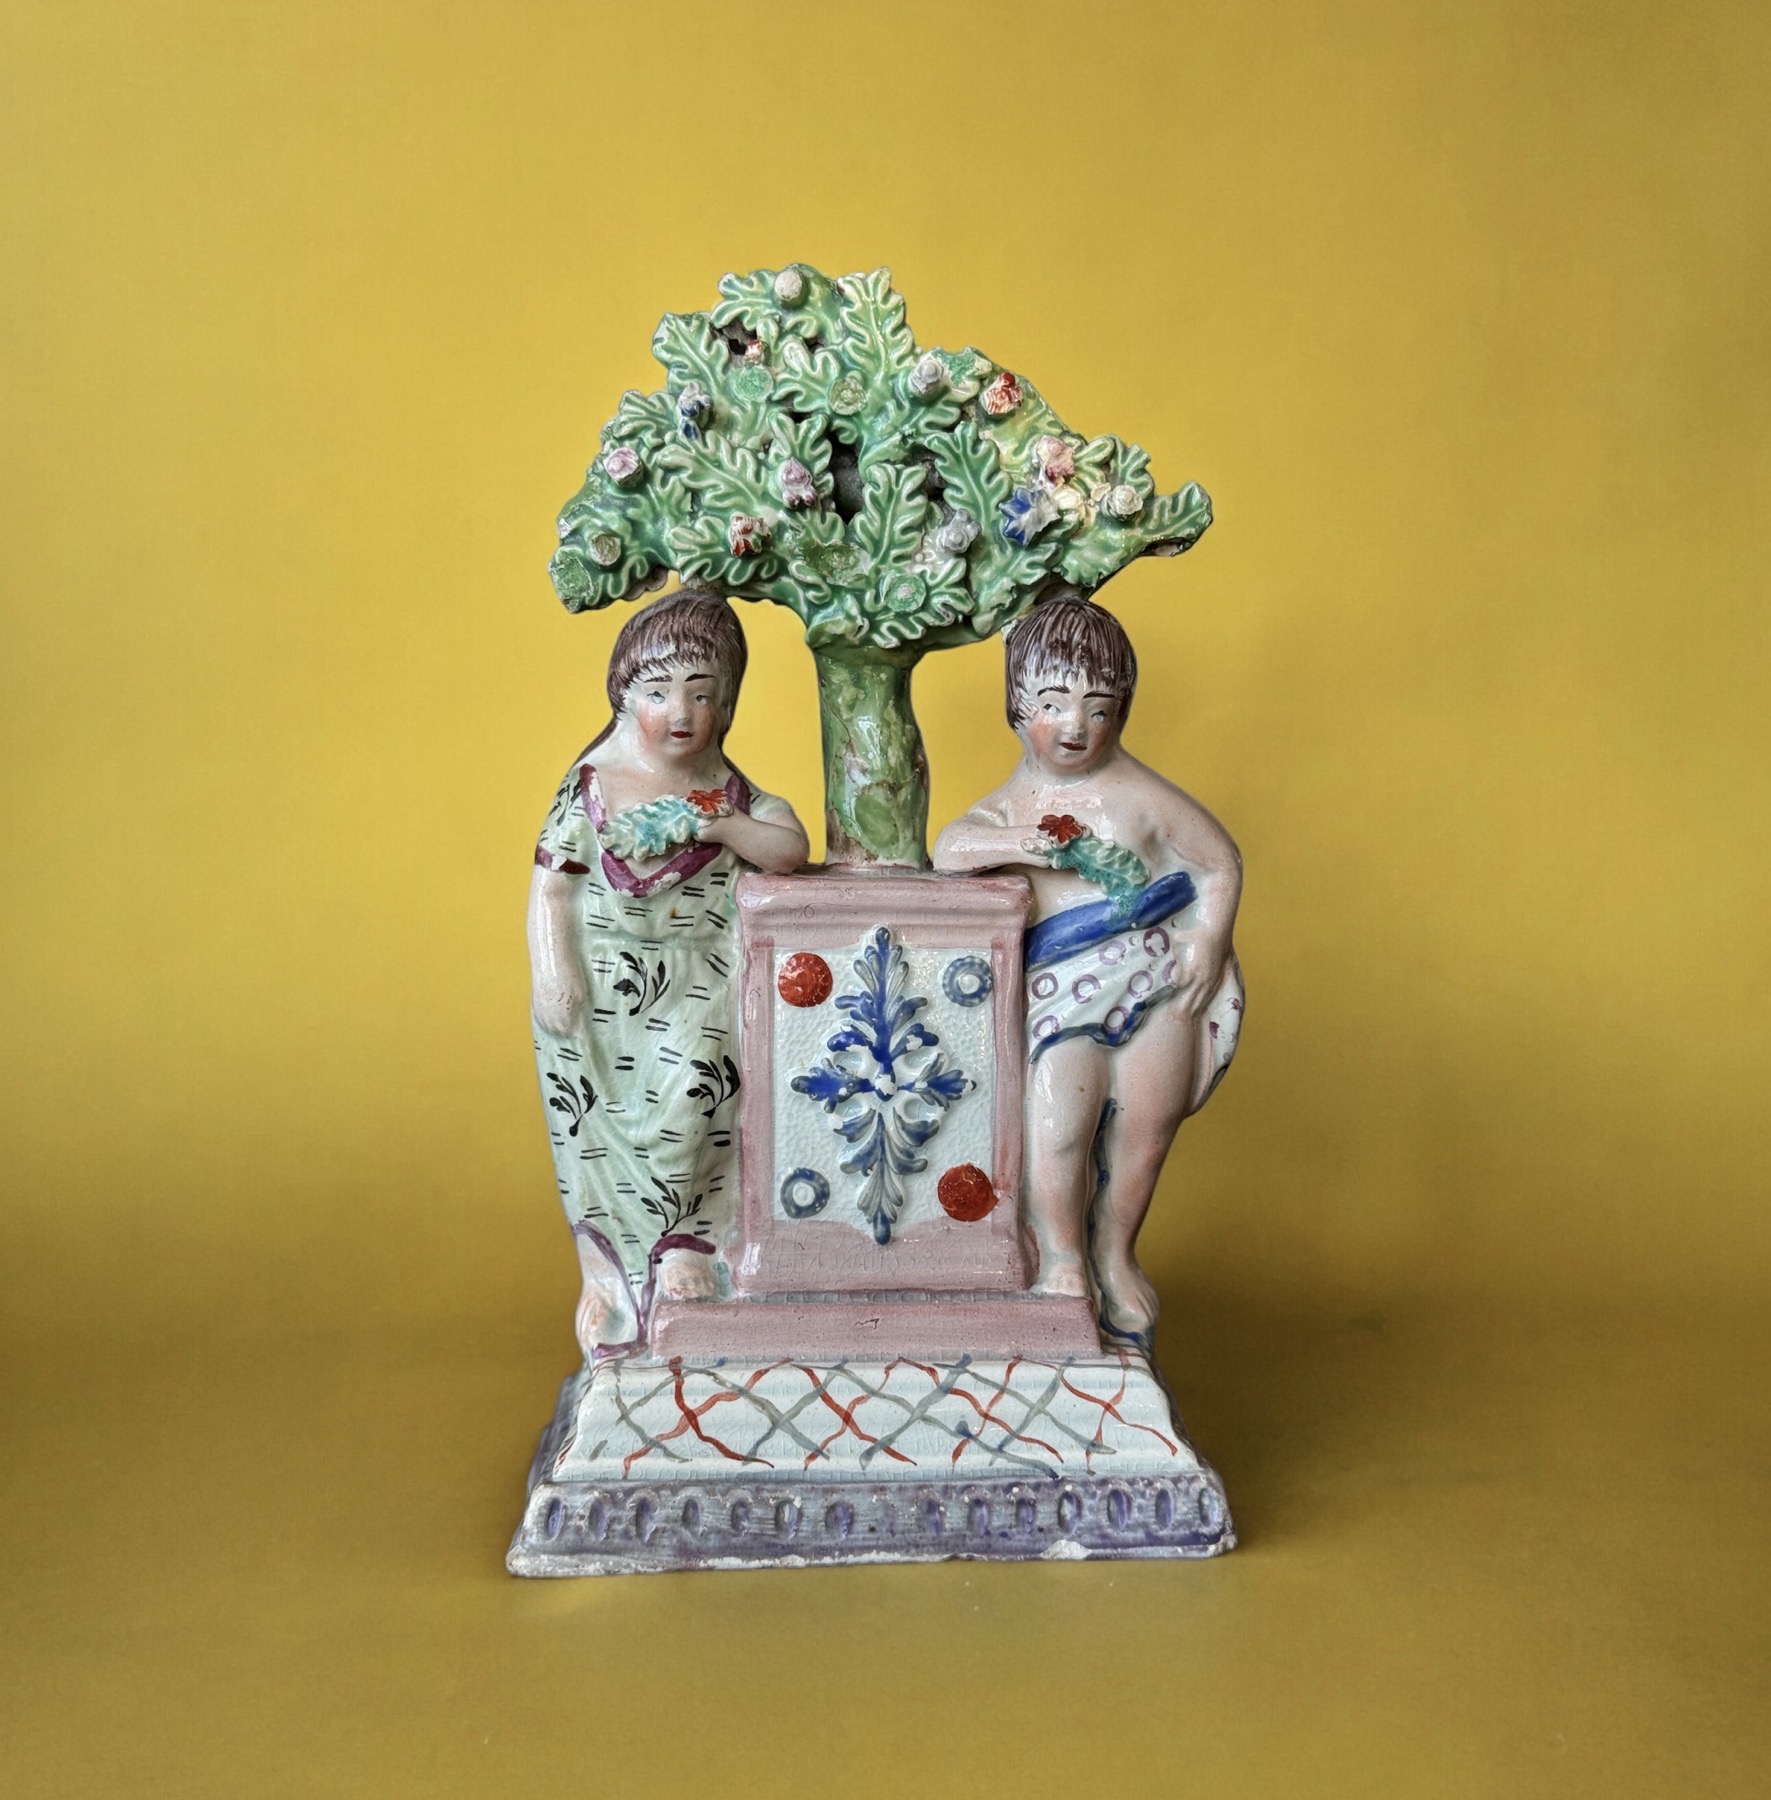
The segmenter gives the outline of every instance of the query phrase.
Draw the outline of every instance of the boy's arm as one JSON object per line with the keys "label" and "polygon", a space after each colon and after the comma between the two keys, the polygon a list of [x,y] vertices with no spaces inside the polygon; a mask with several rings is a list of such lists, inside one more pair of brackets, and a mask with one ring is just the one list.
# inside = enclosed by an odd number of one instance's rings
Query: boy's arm
{"label": "boy's arm", "polygon": [[1216,993],[1231,953],[1233,928],[1242,887],[1242,864],[1237,846],[1211,814],[1186,794],[1174,788],[1171,802],[1158,822],[1161,839],[1192,874],[1197,897],[1189,912],[1189,923],[1178,937],[1176,1002],[1188,1017],[1198,1017]]}
{"label": "boy's arm", "polygon": [[931,857],[932,866],[941,873],[968,873],[1012,865],[1046,866],[1052,841],[1036,828],[1009,823],[1000,795],[991,795],[944,828],[936,840]]}

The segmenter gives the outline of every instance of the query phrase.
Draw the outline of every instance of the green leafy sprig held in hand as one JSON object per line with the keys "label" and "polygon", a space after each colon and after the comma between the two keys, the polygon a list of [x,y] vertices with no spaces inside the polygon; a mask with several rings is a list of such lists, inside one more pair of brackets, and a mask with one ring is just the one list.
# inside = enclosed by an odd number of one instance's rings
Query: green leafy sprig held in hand
{"label": "green leafy sprig held in hand", "polygon": [[1150,877],[1147,867],[1135,853],[1095,834],[1071,815],[1047,814],[1040,820],[1039,831],[1053,843],[1045,858],[1052,867],[1076,872],[1085,880],[1103,889],[1122,916],[1130,916]]}

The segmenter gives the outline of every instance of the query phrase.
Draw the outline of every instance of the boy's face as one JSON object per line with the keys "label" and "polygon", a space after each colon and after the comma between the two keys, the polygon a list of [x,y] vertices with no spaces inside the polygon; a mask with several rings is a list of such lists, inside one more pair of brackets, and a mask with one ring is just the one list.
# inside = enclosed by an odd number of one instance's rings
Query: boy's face
{"label": "boy's face", "polygon": [[1117,745],[1121,724],[1119,699],[1084,672],[1066,680],[1055,674],[1039,675],[1024,702],[1019,734],[1037,766],[1055,775],[1080,776],[1092,771]]}

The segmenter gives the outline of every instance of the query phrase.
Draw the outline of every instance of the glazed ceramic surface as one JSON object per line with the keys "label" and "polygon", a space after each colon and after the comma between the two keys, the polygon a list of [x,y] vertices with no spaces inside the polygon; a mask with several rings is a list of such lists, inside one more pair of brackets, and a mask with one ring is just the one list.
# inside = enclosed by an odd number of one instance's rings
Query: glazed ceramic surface
{"label": "glazed ceramic surface", "polygon": [[[742,1242],[733,1257],[737,1286],[746,1293],[1020,1289],[1027,1283],[1019,1223],[1022,1089],[1021,932],[1030,897],[1024,880],[951,882],[927,875],[826,873],[815,876],[749,876],[740,889],[745,1055],[753,1076],[744,1098]],[[809,994],[788,977],[814,961],[829,973]]]}
{"label": "glazed ceramic surface", "polygon": [[1005,661],[1005,703],[1024,752],[1009,780],[943,831],[936,845],[936,867],[955,873],[1022,867],[1031,881],[1034,917],[1023,955],[1027,1002],[1026,1211],[1036,1245],[1040,1291],[1097,1297],[1108,1341],[1151,1347],[1157,1314],[1156,1295],[1134,1258],[1135,1242],[1175,1133],[1222,1079],[1239,1040],[1245,995],[1231,937],[1241,891],[1241,857],[1227,833],[1197,801],[1125,751],[1120,738],[1138,681],[1136,655],[1118,620],[1089,598],[1075,592],[1051,596],[1014,627]]}
{"label": "glazed ceramic surface", "polygon": [[[625,396],[582,490],[563,515],[554,582],[574,611],[638,595],[673,569],[698,582],[637,611],[618,635],[606,686],[614,716],[563,781],[536,851],[530,917],[536,1052],[556,1169],[583,1276],[576,1326],[586,1366],[566,1383],[536,1459],[509,1567],[521,1574],[603,1573],[830,1561],[1211,1556],[1235,1543],[1221,1482],[1191,1447],[1151,1359],[1157,1299],[1134,1259],[1135,1240],[1177,1126],[1208,1097],[1236,1051],[1244,997],[1231,937],[1242,877],[1234,845],[1200,805],[1121,748],[1138,670],[1128,637],[1086,593],[1135,555],[1186,549],[1210,521],[1203,493],[1156,494],[1137,447],[1070,432],[1025,378],[975,353],[920,350],[884,272],[832,281],[800,265],[726,280],[712,314],[667,316],[654,344],[670,378],[660,394]],[[830,867],[805,868],[806,836],[786,801],[758,791],[722,757],[746,657],[728,595],[787,603],[805,620],[823,709]],[[1007,630],[1006,700],[1024,755],[1011,779],[943,832],[926,870],[927,769],[908,693],[921,654]]]}
{"label": "glazed ceramic surface", "polygon": [[1087,436],[1066,426],[1028,378],[969,348],[955,352],[918,346],[886,269],[831,279],[804,264],[723,277],[711,311],[665,315],[652,343],[668,379],[659,392],[625,394],[578,491],[562,512],[551,572],[558,595],[572,611],[604,606],[661,584],[670,570],[734,596],[782,603],[800,616],[817,665],[824,741],[830,859],[923,866],[928,770],[910,701],[910,672],[926,651],[991,637],[1056,582],[1096,586],[1140,554],[1172,555],[1191,547],[1211,521],[1208,497],[1193,483],[1170,495],[1156,491],[1143,449],[1111,435]]}

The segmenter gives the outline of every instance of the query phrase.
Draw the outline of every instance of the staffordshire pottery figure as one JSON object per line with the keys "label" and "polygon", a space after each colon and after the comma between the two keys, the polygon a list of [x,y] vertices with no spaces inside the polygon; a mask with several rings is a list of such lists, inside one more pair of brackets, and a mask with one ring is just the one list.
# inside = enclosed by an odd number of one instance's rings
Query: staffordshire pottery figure
{"label": "staffordshire pottery figure", "polygon": [[755,791],[722,755],[747,658],[742,629],[727,602],[711,593],[686,589],[637,613],[617,637],[606,681],[612,720],[566,772],[536,847],[529,917],[536,1053],[560,1193],[576,1238],[583,1278],[576,1333],[587,1359],[642,1344],[655,1297],[711,1296],[720,1286],[715,1259],[736,1198],[735,1129],[738,1090],[734,879],[743,866],[791,870],[806,860],[807,837],[787,802]]}
{"label": "staffordshire pottery figure", "polygon": [[[558,1184],[580,1253],[579,1368],[567,1378],[538,1449],[508,1566],[519,1575],[563,1575],[887,1560],[1212,1556],[1236,1542],[1221,1481],[1189,1443],[1151,1356],[1156,1300],[1132,1252],[1169,1141],[1230,1058],[1241,1001],[1230,937],[1240,884],[1234,848],[1205,812],[1119,746],[1137,671],[1123,632],[1088,596],[1134,557],[1186,551],[1211,522],[1200,488],[1158,493],[1138,445],[1072,431],[1027,378],[979,353],[919,347],[886,270],[833,279],[798,263],[724,279],[710,312],[665,315],[654,340],[666,386],[623,396],[580,489],[562,512],[551,577],[571,612],[638,598],[678,575],[685,588],[644,608],[618,636],[608,678],[612,723],[570,769],[540,838],[530,912],[535,1041]],[[807,838],[787,802],[758,793],[722,756],[745,657],[730,599],[781,603],[800,616],[818,677],[829,863],[807,869]],[[928,767],[909,689],[923,655],[1007,632],[1009,716],[1024,745],[1022,769],[927,851]]]}
{"label": "staffordshire pottery figure", "polygon": [[1084,1295],[1092,1271],[1103,1329],[1111,1338],[1151,1348],[1157,1312],[1156,1294],[1133,1258],[1134,1244],[1175,1131],[1207,1098],[1234,1054],[1244,1002],[1231,936],[1241,885],[1241,860],[1229,836],[1196,801],[1125,751],[1120,739],[1138,679],[1133,647],[1110,612],[1072,592],[1043,601],[1010,630],[1005,661],[1008,719],[1024,749],[1011,779],[940,833],[933,855],[938,871],[1027,868],[1034,891],[1033,926],[1026,939],[1027,1051],[1025,1208],[1038,1252],[1037,1292]]}

